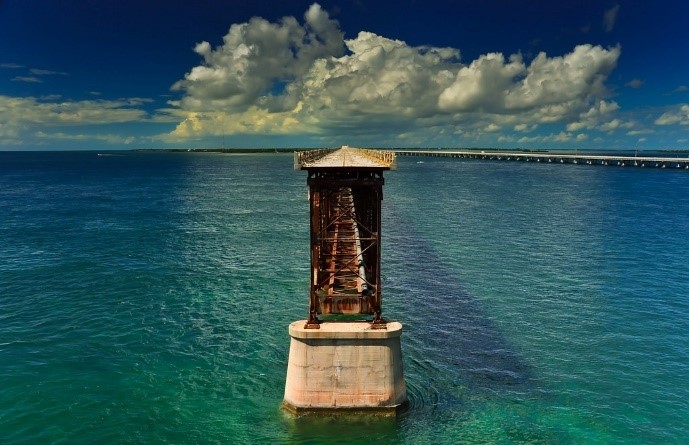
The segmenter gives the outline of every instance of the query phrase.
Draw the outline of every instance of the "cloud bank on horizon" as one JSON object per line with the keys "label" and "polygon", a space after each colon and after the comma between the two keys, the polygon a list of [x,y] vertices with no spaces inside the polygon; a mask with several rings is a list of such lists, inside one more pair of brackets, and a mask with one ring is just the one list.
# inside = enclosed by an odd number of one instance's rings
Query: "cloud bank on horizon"
{"label": "cloud bank on horizon", "polygon": [[[106,99],[97,91],[91,91],[88,99],[74,100],[55,94],[35,97],[0,94],[0,146],[23,146],[28,139],[39,145],[54,141],[91,141],[121,146],[181,145],[185,146],[216,145],[220,137],[235,137],[243,141],[268,136],[287,141],[309,141],[323,146],[346,143],[376,146],[446,146],[549,147],[603,146],[613,138],[643,145],[649,135],[670,128],[676,142],[684,145],[689,118],[689,105],[682,103],[630,114],[622,110],[609,83],[623,55],[621,44],[607,47],[588,43],[578,44],[561,54],[484,52],[472,60],[465,60],[459,47],[416,46],[364,30],[348,39],[339,24],[316,2],[309,7],[300,20],[290,15],[272,22],[258,16],[232,26],[216,47],[203,40],[193,48],[201,61],[170,86],[174,96],[164,107],[153,107],[154,99],[137,97]],[[43,84],[45,79],[69,78],[69,72],[29,67],[15,62],[3,62],[0,69],[14,73],[12,83]],[[601,27],[607,34],[615,28],[621,8],[618,4],[601,13]],[[631,91],[642,89],[646,81],[635,76],[623,84]],[[155,129],[147,134],[127,134],[127,128],[145,124]],[[689,90],[685,85],[675,87],[676,95]],[[590,25],[580,31],[586,36]]]}
{"label": "cloud bank on horizon", "polygon": [[214,49],[206,42],[199,43],[194,50],[204,59],[172,87],[185,93],[181,100],[171,102],[170,114],[184,118],[165,139],[196,138],[207,135],[267,133],[276,134],[307,133],[342,137],[355,131],[366,134],[395,134],[400,139],[426,138],[429,131],[476,137],[506,129],[521,135],[518,142],[529,143],[529,134],[543,124],[564,123],[568,129],[554,135],[535,137],[541,140],[560,141],[588,136],[576,130],[598,128],[609,132],[611,125],[631,127],[631,123],[615,123],[611,116],[618,108],[615,102],[607,101],[608,91],[604,83],[616,66],[621,53],[621,47],[607,48],[584,44],[561,56],[549,56],[541,51],[528,65],[520,54],[487,53],[468,63],[462,63],[460,49],[428,46],[413,47],[363,30],[354,39],[345,39],[337,23],[316,3],[305,13],[303,25],[288,16],[276,24],[257,17],[246,23],[232,25],[222,44]]}

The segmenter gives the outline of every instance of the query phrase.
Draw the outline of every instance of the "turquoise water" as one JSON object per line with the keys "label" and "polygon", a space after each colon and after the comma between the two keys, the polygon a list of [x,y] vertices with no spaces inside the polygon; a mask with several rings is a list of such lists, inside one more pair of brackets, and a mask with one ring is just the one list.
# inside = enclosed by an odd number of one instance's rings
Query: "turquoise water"
{"label": "turquoise water", "polygon": [[453,160],[400,158],[398,169],[386,175],[383,244],[384,315],[404,323],[403,351],[411,407],[397,418],[294,418],[280,410],[289,344],[287,324],[306,315],[308,275],[308,211],[304,173],[292,171],[292,156],[146,153],[0,153],[0,443],[450,443],[687,443],[689,426],[689,175],[686,171]]}

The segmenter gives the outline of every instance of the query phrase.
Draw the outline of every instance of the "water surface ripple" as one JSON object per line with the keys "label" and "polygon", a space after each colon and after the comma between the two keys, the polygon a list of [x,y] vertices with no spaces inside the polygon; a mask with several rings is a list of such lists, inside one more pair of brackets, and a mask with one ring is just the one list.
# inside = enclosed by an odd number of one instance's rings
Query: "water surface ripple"
{"label": "water surface ripple", "polygon": [[306,315],[308,274],[308,209],[304,174],[292,171],[290,155],[171,154],[125,152],[115,156],[72,152],[64,153],[0,153],[0,443],[410,443],[682,443],[689,435],[689,302],[689,176],[684,171],[430,159],[400,158],[398,169],[386,175],[383,230],[384,315],[404,323],[403,348],[410,407],[397,418],[294,418],[280,411],[289,343],[287,324]]}

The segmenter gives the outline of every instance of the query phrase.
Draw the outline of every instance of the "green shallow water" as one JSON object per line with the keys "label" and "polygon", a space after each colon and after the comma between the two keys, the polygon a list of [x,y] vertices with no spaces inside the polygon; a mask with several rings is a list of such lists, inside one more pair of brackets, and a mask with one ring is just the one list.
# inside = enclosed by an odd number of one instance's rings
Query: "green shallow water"
{"label": "green shallow water", "polygon": [[308,209],[304,174],[292,170],[291,156],[145,153],[0,153],[0,443],[412,443],[684,443],[689,434],[689,302],[689,175],[683,171],[429,159],[400,158],[398,170],[386,174],[383,247],[384,315],[404,323],[403,347],[410,408],[396,418],[295,418],[280,410],[289,344],[287,324],[306,315],[308,274]]}

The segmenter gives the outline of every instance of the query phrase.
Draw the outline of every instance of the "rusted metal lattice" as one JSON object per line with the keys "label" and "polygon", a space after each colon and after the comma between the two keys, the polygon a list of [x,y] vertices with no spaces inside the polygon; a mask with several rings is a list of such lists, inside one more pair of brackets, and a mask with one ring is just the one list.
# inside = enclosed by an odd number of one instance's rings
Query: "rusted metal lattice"
{"label": "rusted metal lattice", "polygon": [[322,151],[322,157],[295,153],[295,166],[308,171],[308,179],[310,208],[311,272],[309,299],[309,319],[306,327],[319,328],[319,315],[339,314],[346,315],[370,315],[374,327],[384,326],[381,310],[380,252],[382,187],[384,183],[383,172],[391,167],[395,157],[388,152],[362,151],[356,149],[344,148],[336,151]]}

